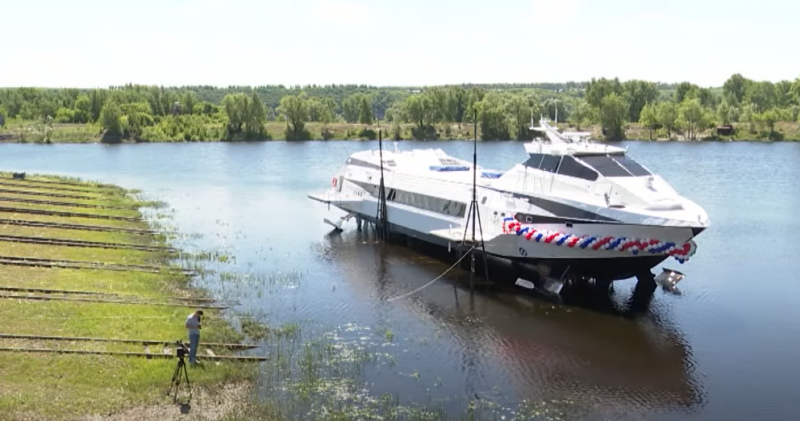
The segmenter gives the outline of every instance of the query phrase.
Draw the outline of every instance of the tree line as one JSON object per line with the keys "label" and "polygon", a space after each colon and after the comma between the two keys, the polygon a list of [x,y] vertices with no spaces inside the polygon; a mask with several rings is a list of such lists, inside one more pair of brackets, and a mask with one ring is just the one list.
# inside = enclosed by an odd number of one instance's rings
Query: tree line
{"label": "tree line", "polygon": [[94,124],[102,129],[107,140],[130,139],[146,141],[268,139],[265,123],[276,120],[285,124],[284,137],[290,140],[310,139],[307,122],[322,123],[321,137],[326,139],[334,136],[327,126],[336,123],[360,124],[367,128],[378,121],[388,125],[391,137],[402,138],[404,127],[411,127],[411,137],[418,139],[437,139],[442,125],[478,124],[482,140],[530,139],[529,124],[541,116],[578,128],[596,124],[606,139],[623,139],[628,123],[639,123],[651,133],[658,131],[670,138],[678,133],[693,140],[704,130],[715,125],[737,124],[752,133],[764,132],[773,137],[778,122],[797,122],[800,111],[800,79],[779,82],[755,81],[734,73],[720,88],[706,88],[687,82],[668,85],[639,80],[599,79],[558,84],[476,84],[407,88],[358,85],[229,87],[221,88],[206,86],[169,87],[131,85],[89,90],[71,89],[0,88],[0,121],[53,121],[57,123]]}

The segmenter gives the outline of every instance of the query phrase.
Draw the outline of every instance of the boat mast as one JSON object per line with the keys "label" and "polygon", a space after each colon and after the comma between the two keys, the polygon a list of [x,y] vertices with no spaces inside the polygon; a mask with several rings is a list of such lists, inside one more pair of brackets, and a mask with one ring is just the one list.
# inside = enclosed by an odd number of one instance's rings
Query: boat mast
{"label": "boat mast", "polygon": [[462,248],[466,240],[467,230],[471,222],[471,246],[469,250],[471,263],[470,266],[470,289],[474,290],[475,260],[475,249],[478,245],[476,235],[476,225],[480,231],[480,245],[482,249],[482,255],[485,272],[486,286],[490,285],[485,245],[483,238],[482,224],[480,218],[477,200],[477,110],[474,111],[474,128],[473,151],[473,175],[472,198],[469,211],[466,220],[467,225],[464,232],[464,237],[462,240]]}
{"label": "boat mast", "polygon": [[382,155],[382,132],[379,128],[379,147],[380,169],[380,179],[378,196],[378,210],[376,228],[376,235],[385,241],[388,237],[388,225],[385,187],[384,180],[384,167]]}

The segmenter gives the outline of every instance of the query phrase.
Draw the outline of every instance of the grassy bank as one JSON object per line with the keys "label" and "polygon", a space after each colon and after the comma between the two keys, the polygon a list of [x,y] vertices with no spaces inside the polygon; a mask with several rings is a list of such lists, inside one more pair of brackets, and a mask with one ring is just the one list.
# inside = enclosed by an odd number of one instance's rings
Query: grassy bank
{"label": "grassy bank", "polygon": [[[368,125],[344,123],[323,124],[319,123],[307,123],[305,127],[308,131],[311,140],[375,140],[378,136],[378,131],[382,130],[384,139],[409,140],[423,138],[429,140],[459,140],[472,139],[474,135],[472,124],[442,123],[436,124],[422,136],[416,132],[416,124],[395,124],[387,123]],[[48,135],[49,142],[45,142],[43,136],[28,126],[18,123],[0,132],[0,142],[15,143],[99,143],[103,141],[102,130],[99,126],[91,124],[54,124]],[[800,141],[800,123],[777,122],[773,134],[757,126],[751,127],[746,123],[735,123],[736,133],[732,136],[718,136],[715,129],[708,129],[698,132],[696,141],[712,140],[759,141]],[[665,141],[669,140],[678,141],[688,140],[682,130],[676,130],[668,135],[666,130],[662,128],[651,131],[637,123],[627,123],[624,130],[626,140],[651,140]],[[270,139],[284,139],[286,126],[284,122],[269,122],[264,126]],[[600,125],[581,126],[582,131],[592,132],[592,139],[602,139]],[[565,123],[559,123],[561,130],[578,130]],[[176,140],[164,140],[164,142],[176,142]],[[133,142],[128,139],[122,142]],[[216,139],[207,141],[220,141]]]}
{"label": "grassy bank", "polygon": [[[12,180],[9,174],[0,174],[1,187],[14,193],[0,193],[0,206],[17,209],[0,212],[0,253],[5,264],[0,265],[0,312],[1,334],[155,340],[173,342],[178,339],[187,341],[183,322],[194,306],[190,299],[199,297],[201,293],[191,288],[188,275],[169,269],[171,254],[162,235],[31,226],[8,223],[12,221],[37,221],[60,224],[82,224],[115,228],[147,230],[151,228],[143,219],[138,208],[145,204],[118,187],[52,178],[30,177],[24,181]],[[149,359],[136,357],[0,351],[0,419],[69,419],[96,414],[130,413],[130,419],[141,418],[140,408],[158,408],[162,415],[178,414],[179,410],[165,394],[177,359]],[[189,374],[195,389],[192,405],[211,410],[218,405],[202,391],[226,385],[243,385],[251,381],[252,365],[243,363],[216,363],[206,359],[200,367],[191,367]],[[0,348],[9,348],[145,352],[144,344],[0,338]],[[9,263],[18,258],[31,258],[84,261],[133,265],[151,265],[163,267],[159,273],[23,266]],[[236,342],[242,339],[221,317],[218,310],[207,310],[203,333],[203,342]],[[12,237],[53,239],[154,246],[152,251],[44,244],[10,241]],[[110,298],[127,303],[69,301],[75,294],[24,292],[18,288],[89,291],[94,294],[79,297]],[[66,211],[95,215],[134,217],[133,221],[91,218],[79,218],[25,213],[29,210]],[[15,199],[60,202],[59,205],[20,202]],[[65,194],[85,197],[80,200],[45,196]],[[163,353],[162,346],[148,345],[149,353]],[[66,202],[105,208],[65,206]],[[29,298],[48,295],[52,300],[33,300]],[[214,349],[218,355],[230,351]],[[199,353],[201,360],[205,349],[201,346]],[[154,305],[165,301],[171,305]]]}
{"label": "grassy bank", "polygon": [[[776,122],[774,131],[771,133],[758,125],[751,126],[747,123],[734,123],[735,133],[731,135],[718,135],[715,128],[698,131],[695,141],[800,141],[800,123],[782,122]],[[667,131],[663,128],[651,131],[639,124],[629,123],[625,129],[625,138],[631,140],[639,140],[672,141],[689,141],[682,130],[675,130],[668,135]],[[591,131],[594,139],[600,138],[601,134],[599,126],[591,126],[582,129]]]}
{"label": "grassy bank", "polygon": [[[445,380],[400,356],[421,343],[425,345],[433,338],[403,337],[392,332],[390,321],[332,326],[318,321],[285,319],[271,323],[259,298],[287,288],[294,289],[308,282],[306,269],[278,270],[283,254],[264,253],[260,269],[232,265],[225,270],[201,271],[191,285],[213,289],[216,297],[242,301],[235,314],[226,312],[224,324],[219,312],[209,311],[203,327],[203,342],[237,342],[244,336],[260,345],[270,359],[257,365],[207,362],[188,371],[195,390],[188,417],[165,395],[176,359],[151,359],[118,356],[70,355],[0,351],[0,419],[83,419],[152,420],[175,419],[269,420],[307,419],[312,420],[378,419],[387,420],[583,420],[594,408],[563,399],[542,396],[510,406],[501,405],[507,398],[498,390],[482,392],[481,398],[437,395]],[[17,210],[0,211],[0,260],[23,257],[166,266],[171,260],[170,252],[45,245],[8,241],[9,237],[62,239],[164,247],[168,234],[137,234],[119,231],[125,229],[149,229],[160,222],[145,223],[139,210],[126,209],[144,204],[119,188],[88,183],[47,184],[52,178],[24,181],[12,180],[8,174],[0,174],[0,206]],[[143,339],[171,341],[185,337],[183,322],[192,306],[30,300],[19,297],[0,298],[0,315],[3,321],[2,334]],[[29,288],[88,291],[151,302],[167,302],[173,297],[198,297],[202,290],[189,287],[189,277],[165,269],[160,272],[89,270],[0,265],[0,295],[25,295],[8,288]],[[0,348],[22,348],[143,352],[143,345],[79,341],[62,341],[0,338]],[[376,370],[387,381],[412,382],[427,393],[427,399],[401,402],[402,396],[386,393],[378,395],[369,390],[363,373]],[[100,215],[95,209],[67,205],[63,203],[104,206],[102,216],[137,216],[135,221],[28,214],[26,210],[71,211]],[[224,252],[181,253],[182,265],[201,269],[206,261],[226,262],[232,258]],[[117,231],[110,232],[20,225],[12,221],[91,225]],[[59,200],[60,205],[1,201],[5,199]],[[161,346],[148,346],[151,353],[161,352]],[[247,392],[258,387],[258,398]],[[200,358],[205,354],[201,341]],[[213,349],[219,355],[228,351]]]}

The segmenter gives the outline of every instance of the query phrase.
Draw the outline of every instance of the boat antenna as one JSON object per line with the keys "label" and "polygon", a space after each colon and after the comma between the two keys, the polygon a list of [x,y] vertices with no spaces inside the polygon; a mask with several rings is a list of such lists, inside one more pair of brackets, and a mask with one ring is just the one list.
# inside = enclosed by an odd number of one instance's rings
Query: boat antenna
{"label": "boat antenna", "polygon": [[480,218],[477,200],[477,173],[478,169],[477,162],[477,110],[474,110],[474,128],[473,151],[473,176],[472,199],[466,221],[467,226],[465,228],[464,237],[462,240],[462,248],[465,246],[467,231],[470,225],[471,218],[471,241],[472,245],[469,250],[471,259],[470,282],[470,289],[474,289],[475,259],[475,250],[477,245],[476,230],[476,224],[480,232],[480,245],[482,249],[483,264],[485,271],[486,285],[489,286],[488,264],[487,263],[485,245],[483,238],[482,224]]}
{"label": "boat antenna", "polygon": [[378,210],[376,228],[376,235],[380,238],[384,240],[388,239],[389,229],[387,214],[386,196],[384,180],[384,162],[382,156],[382,131],[379,127],[379,146],[380,168],[380,179],[378,196]]}

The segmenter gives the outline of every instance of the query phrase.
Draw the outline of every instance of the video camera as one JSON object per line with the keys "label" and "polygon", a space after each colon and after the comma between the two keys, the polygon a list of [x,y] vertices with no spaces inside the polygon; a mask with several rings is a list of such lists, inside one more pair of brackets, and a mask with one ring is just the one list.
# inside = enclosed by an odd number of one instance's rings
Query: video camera
{"label": "video camera", "polygon": [[182,359],[186,357],[189,353],[189,348],[187,344],[185,344],[180,340],[179,340],[175,342],[176,347],[176,354],[178,358]]}

